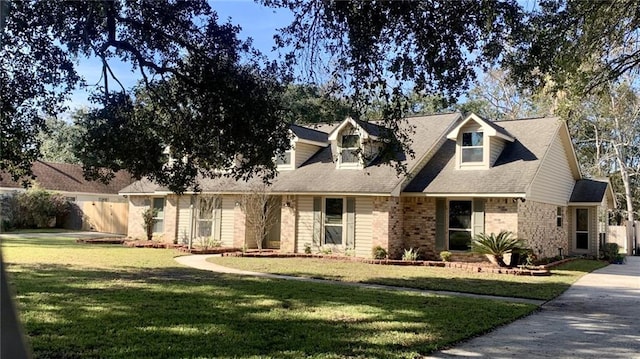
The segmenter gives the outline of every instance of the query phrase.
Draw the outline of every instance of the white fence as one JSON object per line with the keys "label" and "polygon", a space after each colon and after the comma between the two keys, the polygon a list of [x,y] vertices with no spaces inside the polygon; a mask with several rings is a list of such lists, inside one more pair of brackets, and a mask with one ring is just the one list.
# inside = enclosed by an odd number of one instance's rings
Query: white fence
{"label": "white fence", "polygon": [[634,243],[633,238],[633,233],[635,230],[635,237],[640,243],[640,221],[636,221],[634,226],[627,226],[623,225],[619,226],[608,226],[607,238],[607,242],[612,243],[617,243],[628,254],[632,254],[633,247]]}

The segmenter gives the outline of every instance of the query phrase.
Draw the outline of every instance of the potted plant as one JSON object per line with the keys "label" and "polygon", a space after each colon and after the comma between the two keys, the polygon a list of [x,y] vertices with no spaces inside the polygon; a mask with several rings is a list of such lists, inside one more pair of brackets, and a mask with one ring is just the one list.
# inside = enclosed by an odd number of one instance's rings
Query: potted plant
{"label": "potted plant", "polygon": [[624,263],[626,259],[624,254],[617,253],[619,254],[616,254],[612,262],[614,264],[624,264]]}

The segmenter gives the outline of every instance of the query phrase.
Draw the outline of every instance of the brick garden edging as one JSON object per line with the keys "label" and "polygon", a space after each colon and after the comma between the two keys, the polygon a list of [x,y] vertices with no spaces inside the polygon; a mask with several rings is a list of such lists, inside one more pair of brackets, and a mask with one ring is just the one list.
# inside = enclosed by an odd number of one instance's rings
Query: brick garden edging
{"label": "brick garden edging", "polygon": [[480,263],[454,262],[430,261],[410,261],[383,259],[381,260],[360,258],[337,255],[309,254],[297,253],[261,252],[241,252],[239,251],[222,253],[223,256],[247,257],[260,258],[316,258],[333,260],[352,261],[380,265],[419,266],[440,267],[466,270],[472,272],[498,274],[523,275],[536,276],[547,276],[551,274],[549,269],[578,258],[566,258],[562,260],[530,268],[520,268],[514,267],[510,268],[500,267],[496,267],[487,262]]}

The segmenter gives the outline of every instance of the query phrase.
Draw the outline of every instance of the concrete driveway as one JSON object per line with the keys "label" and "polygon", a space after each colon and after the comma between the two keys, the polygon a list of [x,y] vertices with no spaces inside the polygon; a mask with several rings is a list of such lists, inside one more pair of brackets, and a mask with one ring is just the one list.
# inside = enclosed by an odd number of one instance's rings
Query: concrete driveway
{"label": "concrete driveway", "polygon": [[559,297],[543,305],[539,312],[500,328],[486,335],[470,340],[450,349],[435,353],[428,358],[640,358],[640,257],[627,257],[627,263],[623,265],[611,265],[584,276]]}

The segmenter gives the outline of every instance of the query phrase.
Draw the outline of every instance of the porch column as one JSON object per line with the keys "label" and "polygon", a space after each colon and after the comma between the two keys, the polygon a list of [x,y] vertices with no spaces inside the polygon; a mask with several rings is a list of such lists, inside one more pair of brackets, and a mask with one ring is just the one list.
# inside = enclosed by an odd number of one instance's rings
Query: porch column
{"label": "porch column", "polygon": [[287,253],[296,253],[296,232],[297,202],[297,196],[282,196],[282,202],[281,217],[280,226],[281,224],[280,251]]}

